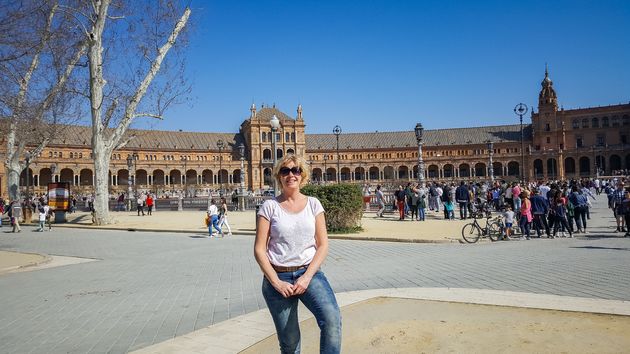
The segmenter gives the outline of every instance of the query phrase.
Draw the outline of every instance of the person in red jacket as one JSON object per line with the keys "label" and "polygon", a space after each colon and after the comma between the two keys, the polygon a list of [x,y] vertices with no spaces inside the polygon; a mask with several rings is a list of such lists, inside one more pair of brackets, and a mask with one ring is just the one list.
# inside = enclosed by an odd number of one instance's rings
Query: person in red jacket
{"label": "person in red jacket", "polygon": [[147,211],[148,215],[152,215],[152,210],[154,203],[154,201],[152,196],[149,192],[147,195],[146,203],[147,207]]}

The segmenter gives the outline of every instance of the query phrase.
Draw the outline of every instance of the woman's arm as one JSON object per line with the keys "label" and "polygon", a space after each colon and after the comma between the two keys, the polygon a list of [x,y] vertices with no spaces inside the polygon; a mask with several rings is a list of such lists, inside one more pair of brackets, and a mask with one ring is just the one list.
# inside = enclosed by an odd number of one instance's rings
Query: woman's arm
{"label": "woman's arm", "polygon": [[313,276],[319,269],[328,254],[328,238],[324,211],[316,216],[315,223],[315,230],[316,252],[313,259],[305,272],[296,282],[294,286],[294,294],[299,295],[304,293],[308,287]]}
{"label": "woman's arm", "polygon": [[286,298],[292,296],[294,293],[294,286],[291,284],[280,280],[268,259],[266,252],[269,238],[270,222],[265,218],[261,216],[257,216],[257,226],[256,237],[254,247],[254,252],[255,258],[265,276],[275,289]]}

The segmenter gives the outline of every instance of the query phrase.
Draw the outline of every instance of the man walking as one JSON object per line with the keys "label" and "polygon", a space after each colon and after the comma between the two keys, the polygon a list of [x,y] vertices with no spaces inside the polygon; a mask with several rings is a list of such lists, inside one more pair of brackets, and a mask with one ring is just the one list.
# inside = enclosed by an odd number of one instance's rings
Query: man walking
{"label": "man walking", "polygon": [[405,205],[406,193],[402,186],[403,185],[399,185],[399,189],[395,192],[395,196],[398,209],[399,213],[399,220],[403,222],[405,215]]}
{"label": "man walking", "polygon": [[376,212],[376,216],[378,217],[382,217],[385,209],[384,197],[383,193],[381,189],[381,185],[377,185],[376,190],[376,200],[379,207],[378,211]]}

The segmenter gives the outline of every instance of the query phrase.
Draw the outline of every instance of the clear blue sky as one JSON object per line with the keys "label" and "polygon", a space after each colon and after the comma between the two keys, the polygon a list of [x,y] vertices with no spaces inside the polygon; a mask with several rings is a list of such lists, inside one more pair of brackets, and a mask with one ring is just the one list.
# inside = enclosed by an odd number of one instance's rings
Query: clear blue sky
{"label": "clear blue sky", "polygon": [[193,86],[190,103],[171,108],[163,122],[150,124],[155,129],[220,132],[237,132],[240,124],[247,118],[252,100],[258,107],[275,103],[279,109],[294,117],[297,104],[302,103],[308,133],[329,133],[337,123],[347,132],[412,130],[418,121],[428,129],[519,123],[512,109],[519,102],[536,105],[546,62],[561,104],[565,109],[630,102],[630,1],[372,1],[368,0],[354,1],[192,1],[194,28],[187,51],[188,72]]}

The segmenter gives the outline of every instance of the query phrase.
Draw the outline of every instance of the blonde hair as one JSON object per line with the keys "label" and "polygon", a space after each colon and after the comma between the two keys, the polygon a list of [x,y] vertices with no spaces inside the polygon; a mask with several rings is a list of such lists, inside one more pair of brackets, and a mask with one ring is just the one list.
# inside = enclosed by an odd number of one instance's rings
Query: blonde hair
{"label": "blonde hair", "polygon": [[282,185],[280,173],[280,169],[285,166],[289,164],[289,162],[293,162],[295,166],[301,168],[301,178],[300,187],[302,187],[308,183],[310,174],[308,166],[304,159],[293,154],[288,154],[278,161],[273,172],[279,189]]}

